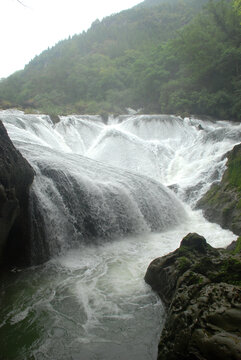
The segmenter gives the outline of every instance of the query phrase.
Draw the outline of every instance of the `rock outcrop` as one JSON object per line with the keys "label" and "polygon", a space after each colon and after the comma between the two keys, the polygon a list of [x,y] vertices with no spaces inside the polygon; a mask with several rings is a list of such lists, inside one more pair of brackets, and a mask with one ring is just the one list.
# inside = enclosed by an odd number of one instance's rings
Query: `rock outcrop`
{"label": "rock outcrop", "polygon": [[220,183],[214,184],[206,194],[201,198],[197,204],[197,208],[203,209],[204,216],[211,222],[216,222],[224,228],[229,229],[237,235],[241,235],[241,144],[234,146],[233,150],[228,153],[228,157],[227,168]]}
{"label": "rock outcrop", "polygon": [[12,264],[17,265],[28,263],[29,242],[29,218],[28,209],[29,189],[34,177],[34,170],[16,149],[12,143],[1,121],[0,122],[0,264],[8,265]]}
{"label": "rock outcrop", "polygon": [[222,249],[216,249],[207,244],[205,238],[194,233],[186,236],[182,241],[180,247],[176,251],[155,260],[150,264],[144,279],[159,295],[167,308],[167,317],[160,341],[158,352],[158,360],[224,360],[231,359],[236,360],[241,359],[241,261],[241,238],[237,241],[236,248],[232,252]]}

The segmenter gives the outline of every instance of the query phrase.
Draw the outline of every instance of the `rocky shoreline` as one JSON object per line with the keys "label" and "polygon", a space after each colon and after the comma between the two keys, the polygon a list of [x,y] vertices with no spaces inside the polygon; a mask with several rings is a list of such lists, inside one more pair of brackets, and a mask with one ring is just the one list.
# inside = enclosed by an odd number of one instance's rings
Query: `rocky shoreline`
{"label": "rocky shoreline", "polygon": [[228,160],[227,163],[227,168],[220,183],[213,184],[209,191],[201,198],[197,204],[197,208],[202,209],[204,215],[208,221],[218,223],[222,227],[230,230],[234,233],[240,236],[241,234],[241,144],[234,147],[227,155]]}
{"label": "rocky shoreline", "polygon": [[29,203],[29,189],[34,177],[34,171],[27,161],[23,157],[17,149],[13,145],[2,122],[0,120],[0,266],[23,265],[28,265],[30,261],[29,252],[30,246],[29,215],[28,211]]}
{"label": "rocky shoreline", "polygon": [[190,233],[183,239],[179,248],[170,254],[154,260],[149,266],[144,279],[159,295],[167,309],[167,316],[164,328],[162,332],[158,350],[158,360],[223,360],[232,359],[237,360],[241,359],[241,241],[240,237],[232,250],[216,249],[207,244],[206,239],[195,233]]}
{"label": "rocky shoreline", "polygon": [[197,208],[202,209],[205,217],[211,222],[217,223],[222,227],[230,230],[239,236],[238,240],[230,245],[227,249],[216,249],[210,246],[203,237],[195,233],[188,234],[182,241],[179,248],[170,254],[154,260],[149,266],[144,279],[159,295],[167,309],[166,321],[162,332],[158,349],[158,360],[237,360],[241,359],[241,235],[241,144],[234,147],[227,155],[227,168],[220,183],[213,184],[209,191],[197,202]]}

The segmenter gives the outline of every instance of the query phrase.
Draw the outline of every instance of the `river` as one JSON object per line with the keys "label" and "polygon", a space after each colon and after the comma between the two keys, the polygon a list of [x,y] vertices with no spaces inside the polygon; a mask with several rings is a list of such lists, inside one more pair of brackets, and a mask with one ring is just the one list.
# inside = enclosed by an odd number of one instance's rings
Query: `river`
{"label": "river", "polygon": [[205,237],[210,244],[217,247],[226,246],[236,238],[234,234],[206,221],[199,210],[195,210],[195,204],[213,182],[221,180],[226,161],[223,155],[239,142],[241,137],[241,125],[222,121],[204,121],[193,118],[181,119],[175,116],[154,115],[121,116],[109,119],[107,126],[98,116],[64,116],[55,126],[47,115],[26,115],[18,111],[2,111],[0,116],[14,144],[34,168],[36,175],[31,190],[30,209],[32,222],[31,233],[31,250],[32,266],[27,269],[14,269],[2,277],[1,288],[0,331],[0,360],[136,360],[147,360],[156,359],[158,341],[165,316],[165,312],[159,299],[145,283],[143,279],[150,261],[177,248],[182,238],[189,232],[197,232]]}

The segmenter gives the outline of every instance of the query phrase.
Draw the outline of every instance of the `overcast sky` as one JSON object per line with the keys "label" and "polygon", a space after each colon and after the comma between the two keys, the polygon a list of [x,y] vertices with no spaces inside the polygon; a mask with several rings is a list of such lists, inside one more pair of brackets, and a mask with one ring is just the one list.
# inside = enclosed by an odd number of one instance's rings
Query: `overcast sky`
{"label": "overcast sky", "polygon": [[93,21],[123,10],[131,7],[141,2],[143,0],[49,0],[19,0],[26,6],[22,6],[17,0],[0,0],[0,34],[1,40],[0,44],[1,48],[0,57],[0,78],[9,76],[12,73],[23,68],[30,60],[47,48],[52,46],[60,40],[67,38],[71,35],[77,34],[88,29]]}

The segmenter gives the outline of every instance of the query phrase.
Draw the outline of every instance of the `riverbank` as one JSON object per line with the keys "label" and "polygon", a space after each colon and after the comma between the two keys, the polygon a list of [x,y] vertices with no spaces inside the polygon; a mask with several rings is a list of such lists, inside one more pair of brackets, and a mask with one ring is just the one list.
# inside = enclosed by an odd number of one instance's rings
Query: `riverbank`
{"label": "riverbank", "polygon": [[208,221],[217,223],[224,228],[230,230],[237,235],[241,236],[241,144],[234,147],[227,155],[227,168],[222,178],[221,182],[214,183],[209,190],[198,202],[196,207],[202,209],[204,215]]}

